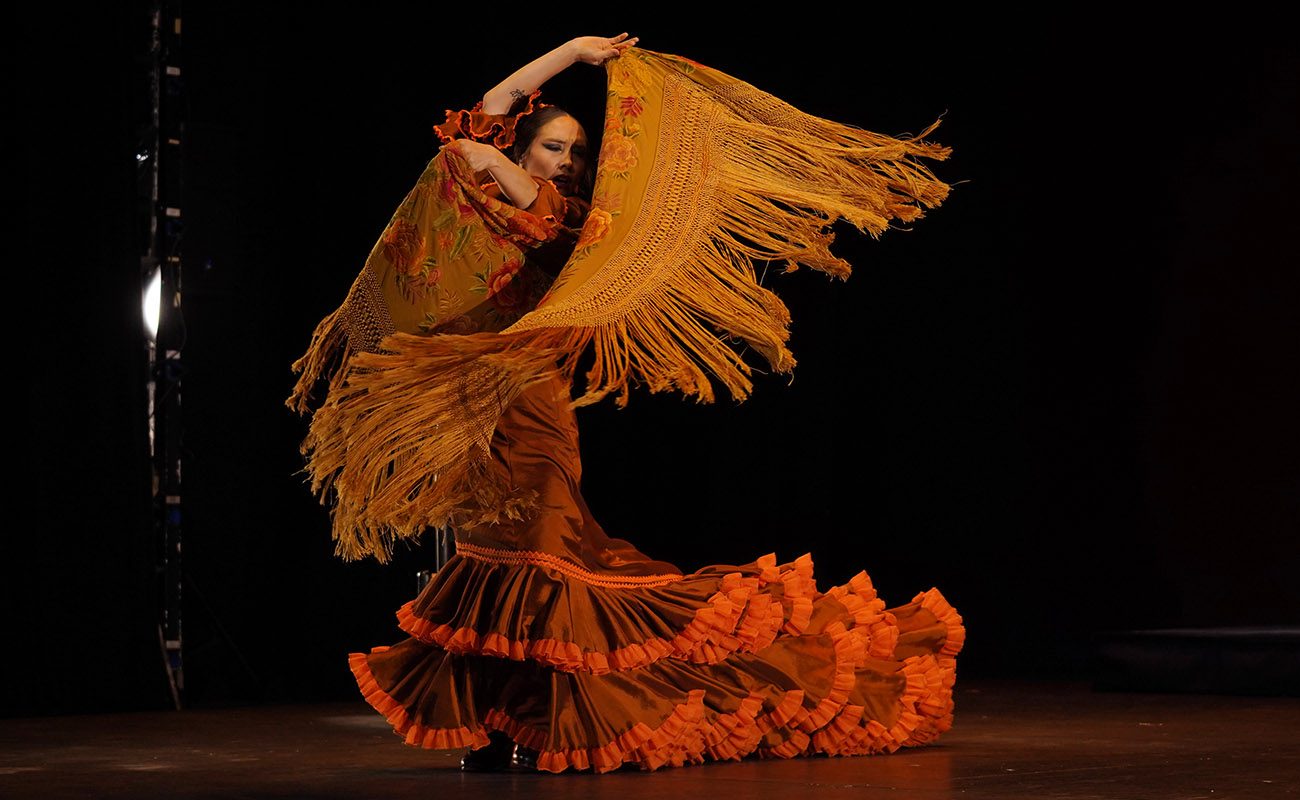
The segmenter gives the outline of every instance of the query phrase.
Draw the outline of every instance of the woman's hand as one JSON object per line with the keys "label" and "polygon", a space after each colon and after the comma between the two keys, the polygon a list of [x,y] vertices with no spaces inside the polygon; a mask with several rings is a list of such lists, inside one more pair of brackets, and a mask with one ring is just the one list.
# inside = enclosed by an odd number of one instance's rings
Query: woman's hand
{"label": "woman's hand", "polygon": [[455,139],[445,146],[454,147],[466,160],[471,168],[476,174],[498,167],[507,160],[504,154],[494,146],[467,139]]}
{"label": "woman's hand", "polygon": [[522,209],[529,208],[538,195],[540,190],[536,180],[521,167],[514,163],[502,152],[493,146],[468,139],[454,139],[443,147],[453,148],[467,161],[474,174],[474,182],[481,186],[488,176],[498,183],[506,200]]}
{"label": "woman's hand", "polygon": [[592,36],[581,37],[574,39],[571,43],[575,52],[575,60],[594,65],[600,65],[612,58],[619,56],[627,49],[633,46],[639,41],[639,37],[627,39],[629,33],[625,32],[613,38]]}

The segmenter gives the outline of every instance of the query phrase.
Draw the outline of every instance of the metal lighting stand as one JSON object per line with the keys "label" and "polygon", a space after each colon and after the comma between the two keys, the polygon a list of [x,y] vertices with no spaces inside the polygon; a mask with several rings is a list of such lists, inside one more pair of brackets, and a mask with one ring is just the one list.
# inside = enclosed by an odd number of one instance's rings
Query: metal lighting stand
{"label": "metal lighting stand", "polygon": [[[181,710],[185,696],[182,624],[183,599],[186,588],[196,597],[219,636],[229,646],[254,684],[261,688],[261,683],[182,563],[182,436],[181,393],[184,368],[181,355],[187,337],[182,307],[182,145],[184,129],[184,86],[181,74],[181,0],[154,0],[150,10],[151,34],[147,59],[151,100],[149,122],[143,126],[136,151],[137,180],[141,228],[141,269],[147,304],[157,311],[157,329],[147,337],[148,373],[148,430],[152,477],[152,541],[156,544],[154,574],[158,611],[158,641],[174,707]],[[158,284],[158,298],[150,297],[150,285]],[[191,656],[207,645],[189,649]]]}
{"label": "metal lighting stand", "polygon": [[434,553],[435,565],[433,570],[421,570],[416,573],[417,593],[422,592],[427,585],[431,581],[434,574],[445,566],[451,556],[455,552],[453,531],[449,529],[435,529],[431,532],[434,538]]}
{"label": "metal lighting stand", "polygon": [[141,264],[144,294],[150,300],[150,284],[159,283],[156,332],[146,340],[149,364],[148,405],[148,429],[152,474],[152,510],[156,589],[160,613],[158,624],[159,643],[174,706],[180,710],[185,686],[182,658],[181,477],[181,352],[186,334],[181,309],[181,139],[183,128],[179,59],[181,19],[178,2],[155,1],[151,9],[150,70],[151,120],[136,152],[138,192],[148,208]]}

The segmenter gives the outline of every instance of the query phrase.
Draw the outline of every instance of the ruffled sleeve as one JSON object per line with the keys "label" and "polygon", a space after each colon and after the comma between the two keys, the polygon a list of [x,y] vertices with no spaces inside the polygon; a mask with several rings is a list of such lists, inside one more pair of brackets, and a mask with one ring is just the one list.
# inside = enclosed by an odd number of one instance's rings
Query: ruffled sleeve
{"label": "ruffled sleeve", "polygon": [[539,89],[527,99],[526,106],[518,113],[489,114],[482,111],[482,101],[477,102],[473,108],[468,110],[446,110],[446,120],[443,124],[432,126],[443,144],[459,138],[469,138],[476,141],[488,143],[503,149],[513,145],[515,138],[515,128],[519,118],[536,110],[533,102],[541,94]]}

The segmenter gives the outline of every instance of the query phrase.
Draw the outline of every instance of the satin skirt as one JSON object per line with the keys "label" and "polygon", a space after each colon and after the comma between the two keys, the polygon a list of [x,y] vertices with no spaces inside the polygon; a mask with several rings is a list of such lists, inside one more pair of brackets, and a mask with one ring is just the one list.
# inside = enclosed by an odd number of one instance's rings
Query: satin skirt
{"label": "satin skirt", "polygon": [[691,573],[646,556],[625,540],[609,537],[593,518],[581,495],[577,424],[564,383],[554,381],[529,388],[507,409],[492,439],[493,468],[504,470],[515,485],[537,491],[541,511],[526,521],[455,529],[457,552],[420,594],[397,611],[397,623],[409,638],[348,657],[362,695],[409,745],[431,749],[486,747],[489,731],[502,731],[521,745],[538,750],[537,770],[607,772],[629,763],[646,770],[724,760],[877,754],[929,743],[952,726],[955,659],[965,640],[961,617],[935,587],[918,594],[907,604],[887,608],[865,571],[823,592],[816,588],[811,553],[780,563],[773,552],[739,565],[712,565]]}

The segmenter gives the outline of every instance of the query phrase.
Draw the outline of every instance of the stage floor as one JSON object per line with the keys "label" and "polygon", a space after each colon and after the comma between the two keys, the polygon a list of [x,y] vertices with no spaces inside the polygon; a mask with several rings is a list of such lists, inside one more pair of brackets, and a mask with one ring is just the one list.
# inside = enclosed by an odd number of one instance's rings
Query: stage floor
{"label": "stage floor", "polygon": [[655,772],[567,773],[461,773],[458,752],[431,752],[405,745],[364,701],[317,705],[53,717],[0,720],[0,798],[415,798],[518,793],[539,799],[672,797],[676,800],[762,797],[875,798],[1022,798],[1180,800],[1300,797],[1300,698],[1094,693],[1081,684],[958,681],[954,728],[932,746],[878,756],[710,763]]}

